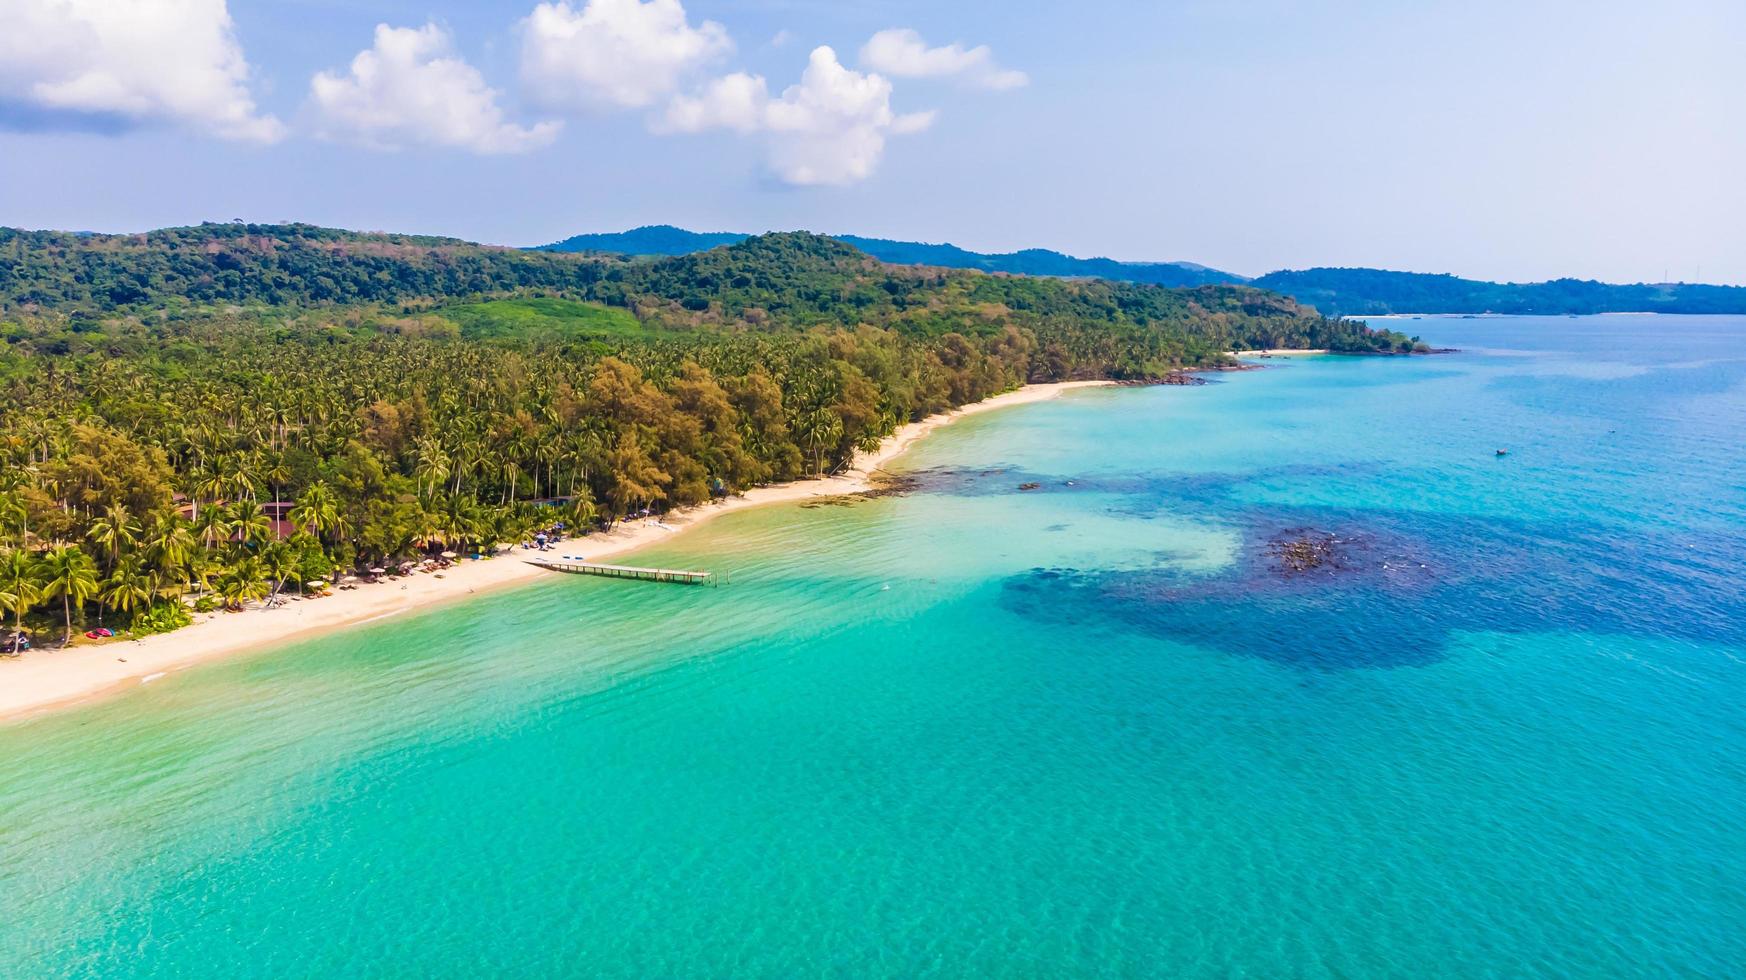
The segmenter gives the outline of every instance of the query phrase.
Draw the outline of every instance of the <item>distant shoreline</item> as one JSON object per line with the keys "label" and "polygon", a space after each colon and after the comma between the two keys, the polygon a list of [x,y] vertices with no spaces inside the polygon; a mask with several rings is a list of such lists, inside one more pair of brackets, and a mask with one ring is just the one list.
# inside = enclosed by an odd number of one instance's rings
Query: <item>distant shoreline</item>
{"label": "distant shoreline", "polygon": [[[168,673],[237,654],[256,651],[510,587],[552,574],[523,560],[533,555],[513,548],[487,560],[462,562],[440,574],[415,574],[315,599],[294,600],[277,609],[251,608],[235,613],[218,612],[199,616],[194,624],[171,633],[57,650],[50,640],[18,660],[0,660],[0,725],[91,701],[163,679]],[[1070,389],[1110,385],[1104,380],[1028,385],[900,428],[870,453],[858,453],[850,469],[833,476],[755,488],[727,500],[673,511],[659,519],[622,523],[610,531],[562,542],[561,551],[599,561],[661,543],[722,515],[759,506],[866,492],[876,472],[936,429],[969,415],[1052,399]]]}
{"label": "distant shoreline", "polygon": [[1451,319],[1542,318],[1553,319],[1562,319],[1610,316],[1665,316],[1688,317],[1719,316],[1740,316],[1732,313],[1683,313],[1647,310],[1643,311],[1624,311],[1620,310],[1589,313],[1506,313],[1493,312],[1473,313],[1398,313],[1376,314],[1345,314],[1345,319],[1365,321],[1376,320]]}

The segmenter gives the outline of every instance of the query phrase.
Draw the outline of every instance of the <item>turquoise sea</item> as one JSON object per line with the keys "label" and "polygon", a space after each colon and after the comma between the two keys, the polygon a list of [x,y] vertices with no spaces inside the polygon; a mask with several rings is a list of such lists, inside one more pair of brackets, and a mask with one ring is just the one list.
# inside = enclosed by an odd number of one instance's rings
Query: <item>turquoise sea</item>
{"label": "turquoise sea", "polygon": [[[646,976],[1727,977],[1746,971],[1746,317],[1609,317],[1410,320],[1397,325],[1463,352],[1436,357],[1281,359],[1199,388],[1099,389],[962,420],[905,457],[914,491],[846,506],[783,506],[735,514],[644,558],[732,573],[729,588],[691,589],[564,577],[173,676],[116,699],[0,729],[0,972],[7,976]],[[1338,569],[1282,574],[1268,543],[1306,535],[1337,538]]]}

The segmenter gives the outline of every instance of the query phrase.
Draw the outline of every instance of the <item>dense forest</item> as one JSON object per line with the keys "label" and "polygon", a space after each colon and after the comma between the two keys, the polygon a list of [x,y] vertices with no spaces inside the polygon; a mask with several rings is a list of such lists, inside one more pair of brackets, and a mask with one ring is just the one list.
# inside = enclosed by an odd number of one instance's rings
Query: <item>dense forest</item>
{"label": "dense forest", "polygon": [[1129,283],[1079,282],[884,265],[842,243],[800,233],[765,236],[708,252],[648,263],[481,247],[446,239],[357,234],[302,226],[209,225],[126,237],[0,231],[0,612],[54,620],[66,634],[94,616],[141,631],[175,628],[194,607],[239,606],[351,570],[446,553],[481,552],[561,520],[576,529],[838,468],[902,424],[1032,381],[1101,377],[1148,379],[1180,367],[1223,364],[1233,349],[1286,346],[1388,351],[1411,349],[1413,339],[1319,316],[1278,295],[1239,286],[1174,290]]}

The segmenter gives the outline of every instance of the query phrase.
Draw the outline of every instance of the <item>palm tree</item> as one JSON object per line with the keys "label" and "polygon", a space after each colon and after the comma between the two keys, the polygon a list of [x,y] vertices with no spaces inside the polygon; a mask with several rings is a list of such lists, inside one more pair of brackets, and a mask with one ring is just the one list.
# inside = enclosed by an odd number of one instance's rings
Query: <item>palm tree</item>
{"label": "palm tree", "polygon": [[15,527],[21,529],[17,543],[20,548],[28,546],[28,511],[21,494],[15,488],[4,493],[0,493],[0,541],[6,540],[10,535],[10,530]]}
{"label": "palm tree", "polygon": [[194,504],[193,518],[198,522],[199,518],[199,504],[202,499],[210,501],[216,506],[223,494],[226,483],[225,476],[215,468],[204,468],[195,472],[192,487],[193,493],[190,495]]}
{"label": "palm tree", "polygon": [[144,553],[160,572],[169,577],[183,569],[199,547],[186,522],[177,514],[172,511],[160,514],[142,540]]}
{"label": "palm tree", "polygon": [[520,461],[511,453],[506,453],[497,461],[496,468],[503,482],[502,497],[500,503],[508,504],[514,496],[516,489],[523,472]]}
{"label": "palm tree", "polygon": [[418,440],[416,453],[417,461],[414,472],[419,481],[420,492],[426,496],[434,495],[438,486],[442,485],[450,473],[451,463],[450,457],[434,437],[426,437]]}
{"label": "palm tree", "polygon": [[571,501],[562,511],[571,527],[579,532],[592,526],[599,516],[599,510],[593,499],[584,493],[575,497]]}
{"label": "palm tree", "polygon": [[12,613],[14,618],[14,631],[11,654],[17,657],[22,637],[22,615],[43,598],[38,581],[36,563],[26,551],[19,549],[7,552],[0,559],[0,607]]}
{"label": "palm tree", "polygon": [[231,512],[231,526],[233,535],[243,544],[258,544],[271,540],[273,533],[272,520],[254,499],[244,499],[234,505]]}
{"label": "palm tree", "polygon": [[287,581],[298,576],[299,557],[285,541],[275,541],[262,550],[261,557],[262,569],[266,577],[274,581],[268,597],[270,602],[280,592]]}
{"label": "palm tree", "polygon": [[251,460],[240,456],[230,457],[224,474],[225,484],[235,498],[251,500],[255,498],[257,485],[256,470]]}
{"label": "palm tree", "polygon": [[261,560],[251,555],[243,558],[222,574],[216,584],[216,591],[225,600],[226,608],[239,611],[248,599],[260,599],[269,593]]}
{"label": "palm tree", "polygon": [[203,550],[190,556],[184,567],[187,583],[195,587],[197,598],[210,588],[212,579],[223,570],[217,559],[212,553]]}
{"label": "palm tree", "polygon": [[123,559],[103,583],[98,597],[103,606],[128,614],[130,625],[137,610],[148,606],[156,595],[158,583],[155,576],[146,568],[137,556],[131,555]]}
{"label": "palm tree", "polygon": [[446,541],[451,547],[476,542],[485,534],[485,518],[477,501],[467,496],[452,496],[441,502],[438,514],[438,524]]}
{"label": "palm tree", "polygon": [[44,554],[40,561],[42,598],[49,599],[59,596],[63,601],[65,629],[61,646],[65,648],[69,644],[72,630],[72,608],[76,604],[81,606],[99,590],[95,562],[76,546],[62,545]]}
{"label": "palm tree", "polygon": [[828,446],[834,446],[844,433],[841,418],[835,413],[826,408],[817,408],[802,415],[796,421],[796,432],[802,442],[810,448],[814,458],[814,473],[823,474],[823,449]]}
{"label": "palm tree", "polygon": [[274,502],[279,501],[279,488],[291,478],[290,469],[283,452],[275,451],[261,455],[259,465],[262,478],[268,482]]}
{"label": "palm tree", "polygon": [[287,513],[286,518],[292,525],[311,531],[319,538],[334,530],[342,522],[332,489],[323,481],[315,481],[298,498],[295,506]]}
{"label": "palm tree", "polygon": [[139,540],[142,530],[140,524],[135,521],[124,504],[116,503],[109,506],[104,515],[93,521],[85,536],[96,545],[104,555],[108,568],[112,570],[122,553],[132,548]]}
{"label": "palm tree", "polygon": [[193,529],[206,550],[214,550],[231,536],[232,528],[228,514],[228,508],[214,501],[193,520]]}
{"label": "palm tree", "polygon": [[454,479],[450,491],[451,495],[459,494],[463,481],[469,472],[484,455],[484,448],[469,434],[464,434],[461,443],[450,458],[450,471]]}

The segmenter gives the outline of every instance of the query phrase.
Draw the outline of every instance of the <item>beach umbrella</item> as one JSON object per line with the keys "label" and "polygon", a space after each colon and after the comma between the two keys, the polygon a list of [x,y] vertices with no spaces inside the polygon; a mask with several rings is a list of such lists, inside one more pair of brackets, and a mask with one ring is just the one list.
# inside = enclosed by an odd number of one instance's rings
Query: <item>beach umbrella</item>
{"label": "beach umbrella", "polygon": [[454,559],[458,557],[458,554],[452,551],[445,551],[441,553],[441,557],[445,559]]}
{"label": "beach umbrella", "polygon": [[354,582],[358,580],[358,576],[354,575],[346,575],[339,580],[342,582]]}

